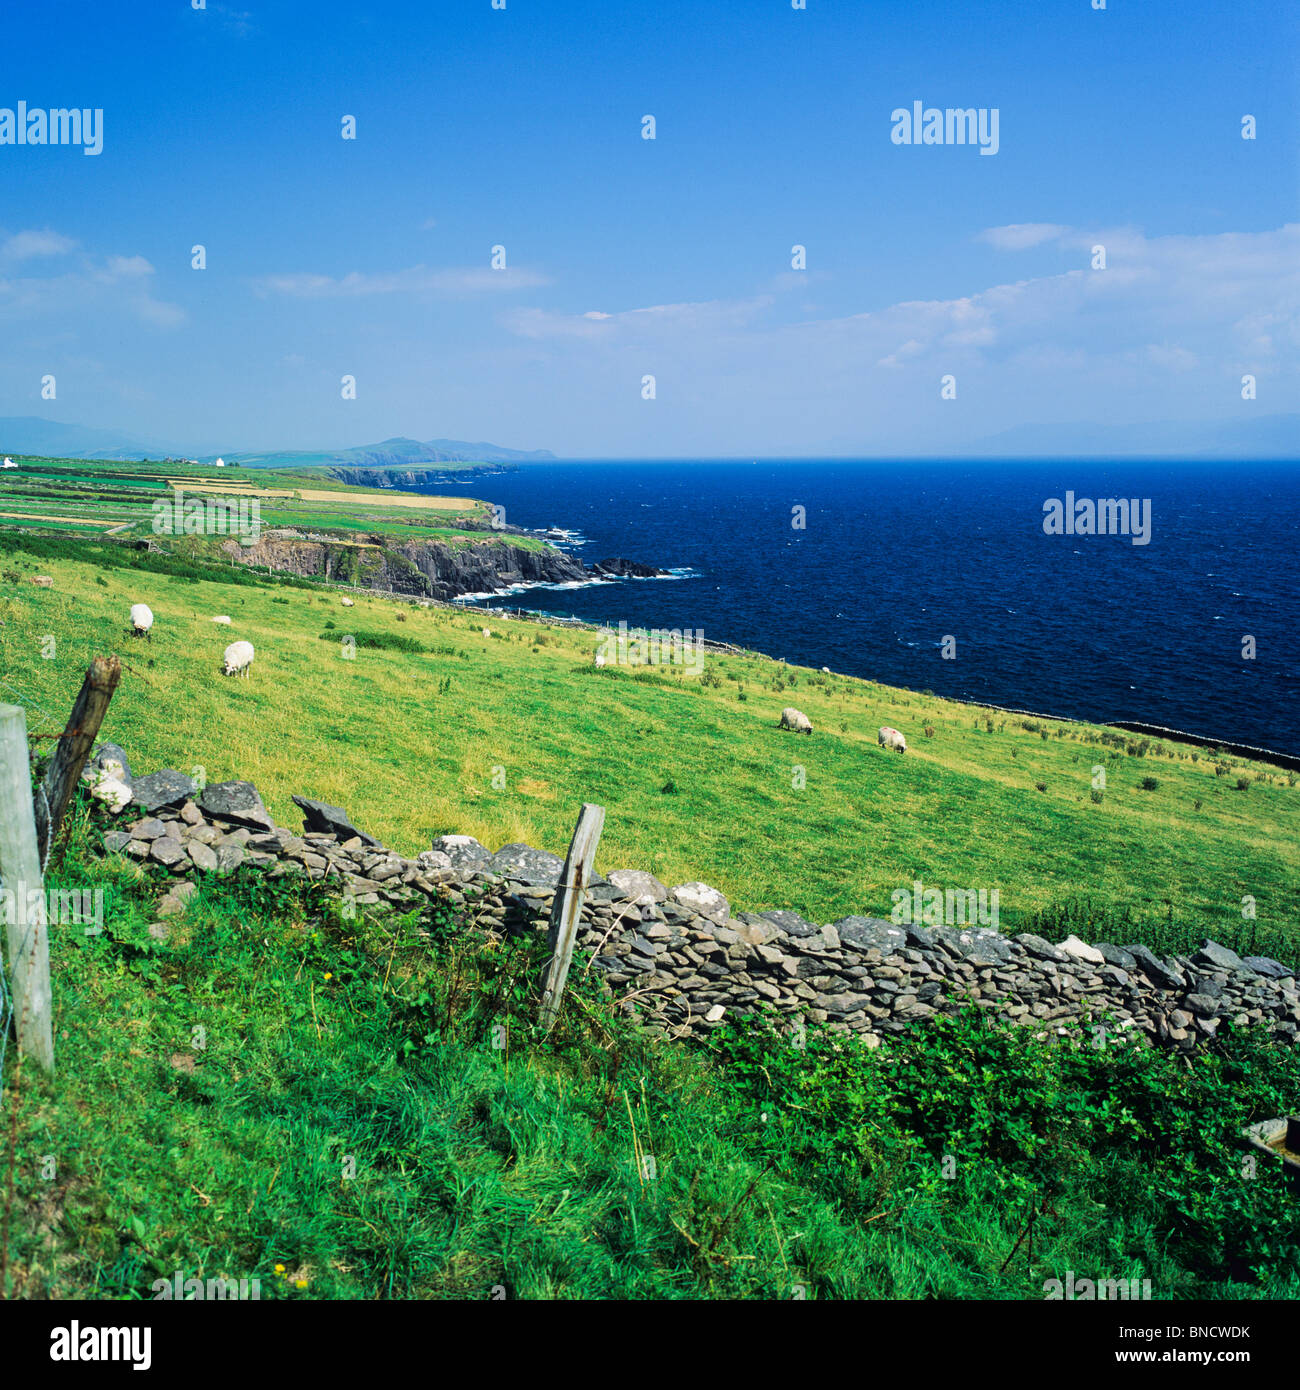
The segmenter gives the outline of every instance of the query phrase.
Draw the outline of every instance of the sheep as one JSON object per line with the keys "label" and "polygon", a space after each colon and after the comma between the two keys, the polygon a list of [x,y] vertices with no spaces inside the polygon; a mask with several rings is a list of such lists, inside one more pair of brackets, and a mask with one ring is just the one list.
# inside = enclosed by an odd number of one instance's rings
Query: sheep
{"label": "sheep", "polygon": [[133,635],[137,637],[144,637],[151,642],[151,630],[154,620],[154,616],[148,606],[142,603],[136,603],[130,609],[130,617]]}
{"label": "sheep", "polygon": [[882,726],[878,732],[878,743],[882,748],[891,749],[900,753],[905,753],[907,745],[904,736],[897,730],[887,726]]}
{"label": "sheep", "polygon": [[239,674],[246,678],[255,655],[253,645],[244,639],[229,644],[224,653],[224,674],[229,675]]}
{"label": "sheep", "polygon": [[806,715],[791,706],[782,710],[779,728],[812,735],[813,728]]}
{"label": "sheep", "polygon": [[485,626],[482,630],[482,636],[485,638],[489,638],[491,635],[491,630]]}
{"label": "sheep", "polygon": [[354,606],[354,600],[349,597],[343,597],[341,600],[341,605],[345,607],[350,607]]}
{"label": "sheep", "polygon": [[232,620],[230,616],[226,615],[218,615],[211,618],[212,623],[222,625],[231,625]]}

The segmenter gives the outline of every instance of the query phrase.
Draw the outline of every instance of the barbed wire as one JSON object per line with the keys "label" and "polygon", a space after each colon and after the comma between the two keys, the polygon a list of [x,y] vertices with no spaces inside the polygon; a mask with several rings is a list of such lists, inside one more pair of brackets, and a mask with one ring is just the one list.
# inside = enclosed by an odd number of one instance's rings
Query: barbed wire
{"label": "barbed wire", "polygon": [[9,1029],[9,1024],[13,1014],[12,998],[6,973],[3,953],[0,953],[0,1107],[4,1103],[4,1065],[7,1052]]}

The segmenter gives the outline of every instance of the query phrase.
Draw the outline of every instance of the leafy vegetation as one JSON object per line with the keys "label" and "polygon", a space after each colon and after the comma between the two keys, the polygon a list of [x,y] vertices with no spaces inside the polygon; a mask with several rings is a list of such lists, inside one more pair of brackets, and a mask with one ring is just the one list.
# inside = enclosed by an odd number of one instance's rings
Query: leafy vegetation
{"label": "leafy vegetation", "polygon": [[147,931],[162,880],[132,861],[97,859],[84,805],[52,883],[106,889],[105,931],[54,933],[58,1075],[51,1083],[7,1062],[2,1106],[16,1122],[0,1175],[14,1174],[5,1275],[8,1296],[148,1298],[158,1278],[257,1278],[265,1298],[659,1298],[1041,1298],[1048,1278],[1149,1278],[1154,1298],[1295,1298],[1300,1288],[1294,1201],[1268,1164],[1252,1167],[1236,1139],[1241,1125],[1286,1111],[1300,1079],[1296,1053],[1231,1030],[1192,1060],[1141,1048],[1049,1046],[979,1014],[937,1020],[874,1052],[813,1029],[796,1038],[753,1022],[691,1047],[646,1036],[601,998],[579,960],[558,1028],[547,1038],[534,1028],[541,941],[493,941],[478,930],[472,899],[464,908],[347,918],[318,884],[246,874],[205,884],[163,943]]}

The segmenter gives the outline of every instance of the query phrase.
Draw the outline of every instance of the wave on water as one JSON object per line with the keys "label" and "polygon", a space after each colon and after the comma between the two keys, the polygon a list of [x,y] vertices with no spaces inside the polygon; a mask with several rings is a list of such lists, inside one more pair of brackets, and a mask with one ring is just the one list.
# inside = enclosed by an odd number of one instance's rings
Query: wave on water
{"label": "wave on water", "polygon": [[584,580],[555,582],[545,581],[522,581],[495,590],[475,592],[456,596],[452,601],[456,603],[469,605],[475,603],[509,596],[533,590],[571,590],[605,586],[622,582],[617,579],[594,577]]}

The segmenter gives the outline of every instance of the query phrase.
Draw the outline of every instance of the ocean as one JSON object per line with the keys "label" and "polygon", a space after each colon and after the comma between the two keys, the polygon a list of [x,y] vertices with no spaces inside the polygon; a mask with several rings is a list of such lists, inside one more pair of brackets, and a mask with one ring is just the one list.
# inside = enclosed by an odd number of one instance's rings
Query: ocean
{"label": "ocean", "polygon": [[[532,464],[479,482],[472,492],[504,507],[508,523],[528,528],[560,527],[578,531],[585,542],[572,551],[586,563],[619,555],[679,572],[676,578],[525,591],[485,602],[631,627],[699,629],[706,639],[749,647],[795,663],[967,700],[1101,722],[1136,721],[1176,728],[1205,738],[1300,753],[1300,464],[1022,461],[801,462],[599,462]],[[1135,498],[1131,533],[1149,506],[1147,539],[1135,534],[1045,534],[1044,503],[1070,495],[1074,517],[1083,499]]]}

